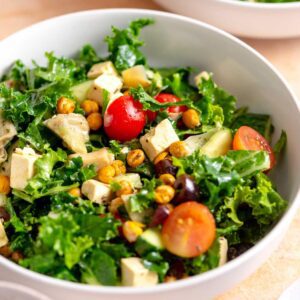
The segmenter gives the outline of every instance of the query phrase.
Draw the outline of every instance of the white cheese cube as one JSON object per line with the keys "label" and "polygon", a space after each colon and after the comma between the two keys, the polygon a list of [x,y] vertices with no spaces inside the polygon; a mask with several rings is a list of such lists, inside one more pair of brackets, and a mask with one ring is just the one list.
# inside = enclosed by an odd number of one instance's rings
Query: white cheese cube
{"label": "white cheese cube", "polygon": [[125,258],[121,259],[122,286],[147,287],[153,286],[157,284],[158,284],[158,274],[155,272],[151,271],[144,267],[140,258],[134,257],[130,257],[132,258]]}
{"label": "white cheese cube", "polygon": [[15,153],[12,154],[10,184],[11,188],[14,188],[20,190],[24,190],[27,184],[28,180],[30,180],[34,175],[34,165],[35,161],[41,156],[35,153],[33,149],[29,148],[24,148],[23,150],[21,149],[16,149]]}
{"label": "white cheese cube", "polygon": [[3,225],[0,219],[0,248],[8,244],[8,239]]}
{"label": "white cheese cube", "polygon": [[140,142],[144,150],[151,161],[153,161],[156,157],[159,154],[165,150],[173,143],[180,140],[179,139],[171,123],[167,118],[159,123],[156,127],[152,128],[150,131],[140,138]]}
{"label": "white cheese cube", "polygon": [[141,179],[139,174],[135,173],[127,173],[125,174],[116,176],[114,179],[115,182],[127,181],[131,186],[132,189],[140,189],[142,188],[142,184]]}
{"label": "white cheese cube", "polygon": [[144,66],[142,65],[138,65],[131,68],[127,69],[122,72],[122,76],[124,83],[125,86],[127,87],[131,87],[135,88],[139,86],[140,85],[144,87],[146,87],[150,86],[151,82],[148,79],[146,70]]}
{"label": "white cheese cube", "polygon": [[87,98],[96,101],[102,108],[103,104],[104,95],[104,91],[105,89],[108,93],[109,98],[110,97],[121,89],[123,84],[121,79],[119,77],[112,75],[102,74],[97,78],[95,79],[93,84],[87,94]]}
{"label": "white cheese cube", "polygon": [[118,73],[115,68],[112,62],[110,61],[105,61],[107,62],[98,63],[93,65],[86,76],[90,79],[94,79],[98,77],[103,74],[118,76]]}
{"label": "white cheese cube", "polygon": [[100,204],[107,202],[112,199],[112,193],[109,185],[103,183],[96,180],[91,179],[86,181],[82,184],[81,190],[82,194],[86,196],[87,198],[93,202]]}
{"label": "white cheese cube", "polygon": [[202,81],[203,79],[208,80],[210,77],[209,73],[205,71],[204,71],[200,73],[194,77],[194,81],[196,86],[197,86],[202,83]]}
{"label": "white cheese cube", "polygon": [[99,150],[84,154],[75,154],[69,155],[69,159],[75,158],[80,156],[82,158],[83,162],[83,166],[94,165],[95,165],[97,171],[102,168],[106,166],[111,164],[114,160],[115,159],[113,153],[110,152],[108,148],[101,148]]}
{"label": "white cheese cube", "polygon": [[224,237],[220,237],[218,240],[220,248],[219,253],[220,256],[219,265],[220,266],[224,265],[227,261],[228,244],[228,242],[226,238]]}

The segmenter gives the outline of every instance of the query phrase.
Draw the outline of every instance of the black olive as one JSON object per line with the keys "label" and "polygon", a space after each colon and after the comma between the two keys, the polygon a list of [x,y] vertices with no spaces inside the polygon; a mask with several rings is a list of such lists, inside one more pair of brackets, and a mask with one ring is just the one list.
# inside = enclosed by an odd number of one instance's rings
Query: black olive
{"label": "black olive", "polygon": [[164,159],[155,164],[155,172],[157,177],[161,176],[159,175],[165,174],[167,173],[173,175],[175,178],[177,171],[177,167],[176,167],[173,165],[171,160],[167,159]]}
{"label": "black olive", "polygon": [[159,205],[156,209],[152,217],[149,227],[155,227],[159,225],[164,223],[164,222],[170,214],[173,208],[172,205],[168,204],[164,205]]}
{"label": "black olive", "polygon": [[6,222],[10,220],[10,215],[5,208],[1,207],[0,208],[0,219],[2,219]]}
{"label": "black olive", "polygon": [[178,191],[174,198],[173,203],[177,204],[188,201],[197,201],[201,200],[200,197],[200,192],[199,188],[195,182],[194,181],[192,177],[186,174],[183,174],[177,178],[174,184],[174,188]]}
{"label": "black olive", "polygon": [[248,243],[243,243],[239,244],[229,247],[227,254],[227,256],[228,260],[232,260],[236,258],[245,252],[253,246],[252,244]]}

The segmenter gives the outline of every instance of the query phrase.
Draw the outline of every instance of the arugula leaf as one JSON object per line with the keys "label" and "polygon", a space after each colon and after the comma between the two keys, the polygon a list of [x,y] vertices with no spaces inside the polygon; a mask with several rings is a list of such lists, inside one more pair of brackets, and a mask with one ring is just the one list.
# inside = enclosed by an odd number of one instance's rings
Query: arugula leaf
{"label": "arugula leaf", "polygon": [[129,68],[140,64],[144,65],[146,62],[146,58],[139,49],[143,44],[139,37],[141,29],[155,22],[151,19],[139,19],[130,23],[129,27],[125,29],[119,29],[115,27],[112,27],[112,35],[105,38],[105,41],[108,45],[108,49],[110,53],[109,59],[113,62],[115,66],[118,71],[122,71]]}

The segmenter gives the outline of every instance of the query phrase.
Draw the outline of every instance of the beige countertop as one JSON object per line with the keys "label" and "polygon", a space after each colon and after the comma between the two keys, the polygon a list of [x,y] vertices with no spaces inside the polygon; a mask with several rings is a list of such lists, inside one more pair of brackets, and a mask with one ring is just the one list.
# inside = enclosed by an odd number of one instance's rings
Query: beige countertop
{"label": "beige countertop", "polygon": [[[282,291],[300,276],[300,212],[299,210],[290,227],[288,232],[280,246],[266,262],[254,274],[234,288],[215,300],[274,300],[278,298]],[[0,0],[0,40],[12,33],[35,22],[54,16],[70,12],[89,9],[102,8],[125,7],[143,8],[163,10],[151,0],[40,0]],[[286,78],[299,97],[300,97],[300,38],[296,39],[272,40],[263,40],[247,39],[245,41],[255,48],[271,61]]]}

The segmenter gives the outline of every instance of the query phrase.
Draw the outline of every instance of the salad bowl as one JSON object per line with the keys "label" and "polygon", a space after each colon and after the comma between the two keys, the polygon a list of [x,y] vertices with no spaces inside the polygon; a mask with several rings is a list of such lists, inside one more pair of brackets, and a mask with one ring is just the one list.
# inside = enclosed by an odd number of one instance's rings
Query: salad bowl
{"label": "salad bowl", "polygon": [[191,17],[195,18],[213,25],[238,36],[253,38],[288,38],[295,37],[300,35],[299,23],[300,13],[300,2],[270,3],[260,3],[253,1],[225,0],[201,0],[203,1],[191,0],[185,2],[174,0],[156,0],[159,4],[173,12],[179,13]]}
{"label": "salad bowl", "polygon": [[129,9],[114,9],[82,12],[59,17],[36,24],[15,34],[0,43],[0,75],[5,73],[13,61],[20,59],[29,66],[33,57],[37,63],[44,63],[44,52],[53,50],[57,55],[72,56],[85,44],[89,43],[105,56],[106,50],[102,42],[104,37],[110,34],[111,26],[126,27],[130,21],[140,18],[153,18],[156,24],[144,29],[142,34],[145,44],[143,51],[148,59],[149,65],[158,67],[193,66],[212,72],[217,83],[237,97],[239,106],[248,106],[253,112],[270,114],[275,128],[274,139],[279,138],[281,128],[287,132],[288,142],[282,161],[278,162],[277,169],[272,176],[274,181],[283,197],[288,200],[288,208],[282,217],[270,232],[248,251],[221,267],[197,276],[166,284],[161,284],[154,287],[108,287],[75,283],[52,278],[28,270],[0,256],[0,280],[18,282],[41,291],[54,299],[60,300],[71,298],[75,300],[84,298],[109,300],[160,299],[182,299],[186,297],[193,299],[210,299],[231,287],[248,276],[263,263],[279,244],[299,205],[297,201],[300,188],[300,158],[298,154],[300,143],[298,136],[300,125],[300,117],[299,105],[295,96],[283,78],[270,63],[254,50],[239,40],[228,34],[207,24],[191,19],[171,14],[153,11]]}

